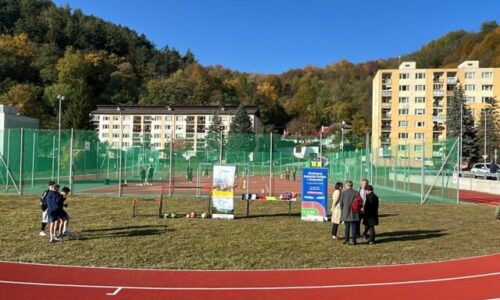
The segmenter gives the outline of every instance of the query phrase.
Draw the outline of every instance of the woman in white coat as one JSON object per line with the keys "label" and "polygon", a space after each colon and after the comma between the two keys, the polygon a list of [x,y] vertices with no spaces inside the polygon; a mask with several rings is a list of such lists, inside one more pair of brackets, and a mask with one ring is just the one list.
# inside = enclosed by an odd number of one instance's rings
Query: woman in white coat
{"label": "woman in white coat", "polygon": [[337,235],[338,229],[340,222],[341,218],[340,197],[341,192],[343,187],[343,183],[339,182],[337,182],[335,186],[335,189],[332,198],[332,205],[331,209],[332,217],[331,219],[333,224],[332,229],[332,238],[333,240],[337,240],[339,239]]}

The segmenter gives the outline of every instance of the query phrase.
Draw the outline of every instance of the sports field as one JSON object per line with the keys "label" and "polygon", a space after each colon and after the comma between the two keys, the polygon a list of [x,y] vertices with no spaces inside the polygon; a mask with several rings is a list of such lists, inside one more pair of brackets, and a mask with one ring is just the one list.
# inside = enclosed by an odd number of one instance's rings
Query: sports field
{"label": "sports field", "polygon": [[281,203],[266,202],[253,204],[251,218],[245,218],[245,201],[236,201],[236,220],[190,219],[180,218],[166,219],[150,216],[156,211],[153,203],[145,204],[139,208],[142,216],[131,218],[131,200],[101,197],[74,196],[69,199],[68,211],[71,217],[70,229],[77,233],[78,239],[49,244],[48,239],[39,236],[40,214],[37,196],[0,196],[0,239],[1,243],[0,260],[70,265],[181,269],[270,269],[293,268],[322,268],[344,266],[361,266],[424,262],[496,253],[500,253],[500,227],[494,218],[494,207],[466,204],[431,204],[427,205],[388,203],[381,203],[381,225],[377,227],[378,245],[368,245],[363,242],[355,248],[332,240],[330,236],[331,223],[318,223],[299,221],[299,203],[292,204],[292,217],[288,216],[286,207]]}

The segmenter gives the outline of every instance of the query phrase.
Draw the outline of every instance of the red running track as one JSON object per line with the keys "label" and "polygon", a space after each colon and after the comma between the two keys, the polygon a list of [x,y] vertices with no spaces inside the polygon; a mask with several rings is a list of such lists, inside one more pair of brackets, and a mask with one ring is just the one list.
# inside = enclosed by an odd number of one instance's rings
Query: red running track
{"label": "red running track", "polygon": [[471,191],[460,190],[459,196],[461,201],[464,201],[474,203],[496,206],[500,205],[500,195]]}
{"label": "red running track", "polygon": [[218,299],[222,300],[231,299],[344,299],[348,298],[389,299],[491,299],[500,297],[500,254],[431,263],[403,265],[324,269],[298,270],[228,271],[191,271],[119,269],[79,267],[0,262],[0,299],[53,299],[58,298],[73,299]]}

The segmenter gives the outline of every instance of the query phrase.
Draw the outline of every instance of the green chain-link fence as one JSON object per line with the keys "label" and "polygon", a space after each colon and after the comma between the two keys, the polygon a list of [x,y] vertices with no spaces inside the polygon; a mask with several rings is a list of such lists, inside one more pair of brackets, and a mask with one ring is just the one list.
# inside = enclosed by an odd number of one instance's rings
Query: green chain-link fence
{"label": "green chain-link fence", "polygon": [[[370,180],[382,201],[401,201],[418,203],[428,201],[457,202],[457,180],[458,144],[456,140],[443,141],[429,145],[416,141],[397,149],[371,152],[366,139],[342,138],[333,134],[322,139],[312,136],[285,137],[275,134],[264,134],[240,137],[237,144],[230,145],[225,135],[212,150],[201,137],[196,143],[188,139],[183,144],[166,142],[161,150],[152,146],[150,135],[134,136],[134,143],[120,151],[119,143],[113,146],[99,141],[95,131],[64,130],[60,133],[56,130],[11,129],[0,132],[1,152],[0,173],[1,192],[8,193],[41,194],[49,180],[56,180],[60,185],[72,188],[73,193],[84,194],[131,195],[158,194],[162,191],[169,196],[207,197],[212,178],[212,166],[219,163],[237,166],[238,184],[237,193],[263,193],[267,195],[281,194],[285,191],[301,192],[301,170],[305,167],[322,166],[329,169],[329,182],[333,184],[338,181],[354,180],[356,188],[363,178]],[[153,174],[153,182],[148,181],[149,171]],[[426,149],[426,158],[422,159],[422,149]],[[230,147],[248,150],[236,151]],[[195,152],[192,145],[198,145]],[[253,146],[248,148],[247,142]]]}

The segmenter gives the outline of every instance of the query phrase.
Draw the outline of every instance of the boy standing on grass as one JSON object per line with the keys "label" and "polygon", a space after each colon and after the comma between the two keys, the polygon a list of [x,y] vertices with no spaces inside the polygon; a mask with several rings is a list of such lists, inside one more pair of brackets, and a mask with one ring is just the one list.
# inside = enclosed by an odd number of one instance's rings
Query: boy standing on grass
{"label": "boy standing on grass", "polygon": [[70,191],[71,190],[67,187],[63,187],[60,194],[61,195],[59,209],[58,216],[59,214],[58,231],[58,235],[61,236],[67,235],[68,231],[67,226],[69,220],[69,216],[65,210],[64,211],[64,207],[67,207],[67,203],[65,203],[65,200],[67,200],[67,197]]}
{"label": "boy standing on grass", "polygon": [[45,236],[47,235],[45,231],[46,226],[48,222],[48,211],[47,206],[45,200],[46,195],[47,195],[53,185],[57,184],[53,181],[49,181],[48,184],[48,190],[44,191],[40,198],[40,205],[42,212],[41,230],[39,234],[41,236]]}
{"label": "boy standing on grass", "polygon": [[61,196],[58,191],[58,186],[53,184],[49,190],[45,198],[45,200],[48,210],[48,217],[50,224],[49,230],[50,234],[50,238],[49,242],[54,243],[60,239],[56,235],[56,228],[59,217],[59,207],[61,203]]}

